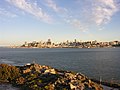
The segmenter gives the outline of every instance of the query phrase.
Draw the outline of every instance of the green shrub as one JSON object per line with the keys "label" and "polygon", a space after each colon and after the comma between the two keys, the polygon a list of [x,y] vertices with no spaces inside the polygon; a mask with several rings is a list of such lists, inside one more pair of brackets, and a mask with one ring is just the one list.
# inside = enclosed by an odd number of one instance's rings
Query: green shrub
{"label": "green shrub", "polygon": [[9,80],[10,81],[14,79],[20,75],[19,70],[19,69],[14,66],[12,66],[5,64],[0,64],[0,80]]}

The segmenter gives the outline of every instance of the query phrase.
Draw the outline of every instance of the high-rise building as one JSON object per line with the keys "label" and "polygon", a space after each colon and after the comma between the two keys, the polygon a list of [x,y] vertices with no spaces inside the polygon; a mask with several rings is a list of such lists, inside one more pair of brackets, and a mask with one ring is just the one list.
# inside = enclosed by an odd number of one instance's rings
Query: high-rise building
{"label": "high-rise building", "polygon": [[47,45],[51,45],[51,39],[48,39],[47,44]]}

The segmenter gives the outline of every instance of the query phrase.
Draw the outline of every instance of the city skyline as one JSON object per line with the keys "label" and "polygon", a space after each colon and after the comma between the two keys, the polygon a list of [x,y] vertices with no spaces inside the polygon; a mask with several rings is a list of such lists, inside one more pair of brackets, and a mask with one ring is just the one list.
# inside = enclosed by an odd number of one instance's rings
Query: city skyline
{"label": "city skyline", "polygon": [[106,42],[99,42],[95,40],[93,41],[79,41],[75,39],[74,41],[70,41],[68,40],[64,42],[60,42],[56,43],[52,42],[51,39],[46,40],[48,41],[40,41],[26,42],[23,44],[19,46],[11,46],[11,48],[110,48],[108,47],[112,48],[111,47],[115,48],[116,47],[120,47],[120,41],[116,41]]}
{"label": "city skyline", "polygon": [[75,39],[80,40],[87,41],[91,40],[104,41],[111,41],[120,40],[120,25],[119,27],[120,21],[120,1],[118,0],[68,0],[70,1],[64,0],[1,0],[0,3],[0,45],[19,45],[26,41],[29,42],[34,41],[38,41],[42,40],[45,41],[49,38],[53,40],[53,42],[59,42],[69,40],[71,41]]}

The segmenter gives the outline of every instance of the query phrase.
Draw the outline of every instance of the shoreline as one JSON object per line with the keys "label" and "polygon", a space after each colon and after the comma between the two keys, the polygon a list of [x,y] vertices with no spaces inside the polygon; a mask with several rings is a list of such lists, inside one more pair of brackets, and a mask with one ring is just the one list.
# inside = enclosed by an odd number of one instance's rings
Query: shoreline
{"label": "shoreline", "polygon": [[[103,90],[101,86],[98,84],[92,81],[86,76],[80,73],[78,73],[70,71],[61,70],[53,68],[49,66],[41,65],[33,63],[30,63],[23,66],[13,66],[5,64],[1,64],[0,67],[0,72],[3,71],[6,73],[1,73],[0,74],[3,74],[3,76],[1,75],[0,79],[1,79],[8,82],[8,84],[12,84],[13,86],[17,86],[19,89],[19,87],[23,90],[36,90],[40,89],[44,90],[59,90],[64,89],[71,90],[76,89],[80,90],[87,89]],[[14,78],[13,76],[14,74]]]}
{"label": "shoreline", "polygon": [[[82,88],[99,88],[99,90],[104,90],[101,85],[103,85],[110,88],[116,88],[120,89],[120,85],[116,84],[112,84],[108,82],[100,82],[99,80],[91,79],[90,79],[86,76],[80,73],[78,73],[70,71],[60,70],[53,68],[49,66],[41,65],[33,63],[34,64],[28,63],[30,64],[27,64],[23,66],[12,66],[16,68],[16,69],[20,69],[20,73],[21,75],[16,77],[18,78],[13,79],[13,81],[9,82],[9,80],[5,80],[7,81],[7,84],[11,84],[15,86],[18,86],[18,88],[22,86],[22,88],[38,88],[42,86],[40,86],[39,85],[43,85],[42,87],[42,88],[48,88],[52,87],[53,88],[51,85],[55,86],[56,85],[57,87],[58,88],[62,87],[65,88],[69,88],[69,89],[74,87],[75,88],[81,87]],[[80,82],[82,82],[77,85],[74,84],[73,81],[77,83]],[[66,85],[66,87],[63,85],[59,87],[59,84],[62,84],[61,83]],[[5,83],[0,81],[1,82],[0,84],[4,84]],[[62,82],[58,80],[59,79],[63,80],[62,81]],[[31,83],[32,83],[35,84],[31,86]],[[31,77],[27,79],[26,78],[26,77]],[[41,78],[42,79],[37,79],[37,78]],[[66,83],[66,79],[68,80]],[[47,83],[48,83],[50,84],[45,84]],[[59,83],[57,84],[55,84],[55,83]],[[34,79],[29,79],[32,78]],[[38,84],[38,81],[39,83],[40,84]],[[52,83],[53,83],[54,83],[53,85]],[[45,85],[45,87],[43,87],[44,86]],[[53,87],[55,88],[56,88],[56,87]],[[47,78],[44,78],[45,77]],[[44,81],[41,81],[42,80]],[[34,80],[34,83],[33,82]]]}
{"label": "shoreline", "polygon": [[91,79],[92,81],[105,86],[113,88],[117,88],[120,89],[120,84],[107,82],[94,79]]}

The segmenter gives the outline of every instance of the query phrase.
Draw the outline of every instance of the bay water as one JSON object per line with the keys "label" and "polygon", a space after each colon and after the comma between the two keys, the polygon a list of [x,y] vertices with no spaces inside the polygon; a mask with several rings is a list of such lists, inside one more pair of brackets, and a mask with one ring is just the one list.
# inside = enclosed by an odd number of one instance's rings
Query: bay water
{"label": "bay water", "polygon": [[90,78],[98,79],[99,80],[100,76],[103,81],[107,81],[116,83],[120,83],[120,48],[93,48],[89,49],[77,48],[46,48],[42,49],[34,48],[0,48],[0,63],[5,63],[13,65],[23,65],[27,63],[30,63],[35,62],[42,65],[48,65],[55,68],[64,70],[68,70],[77,72],[82,73],[89,77]]}

